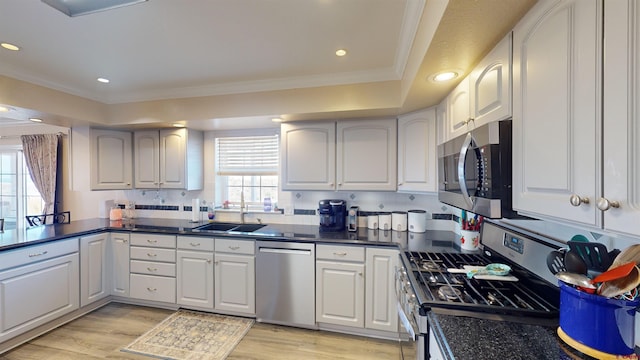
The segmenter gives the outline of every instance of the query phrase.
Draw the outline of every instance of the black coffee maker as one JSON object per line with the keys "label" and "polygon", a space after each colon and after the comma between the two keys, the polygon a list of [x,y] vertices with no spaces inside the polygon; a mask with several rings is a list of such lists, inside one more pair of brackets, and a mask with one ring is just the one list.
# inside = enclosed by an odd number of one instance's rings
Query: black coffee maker
{"label": "black coffee maker", "polygon": [[345,223],[347,214],[346,209],[346,202],[343,200],[336,200],[326,199],[319,201],[319,208],[318,210],[320,218],[320,231],[343,231],[345,228]]}

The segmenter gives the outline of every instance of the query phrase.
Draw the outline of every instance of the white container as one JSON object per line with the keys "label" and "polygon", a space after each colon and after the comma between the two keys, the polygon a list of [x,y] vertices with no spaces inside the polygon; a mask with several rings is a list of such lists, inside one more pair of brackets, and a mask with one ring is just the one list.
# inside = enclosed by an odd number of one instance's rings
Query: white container
{"label": "white container", "polygon": [[421,233],[426,232],[427,212],[423,210],[410,210],[406,213],[408,214],[408,230],[411,232]]}
{"label": "white container", "polygon": [[479,245],[479,239],[480,235],[479,231],[460,230],[460,245],[461,249],[466,250],[477,250]]}
{"label": "white container", "polygon": [[392,213],[392,230],[397,231],[407,231],[407,212],[399,211],[395,211],[393,212]]}
{"label": "white container", "polygon": [[192,200],[191,223],[192,222],[199,222],[200,220],[200,198],[196,198]]}
{"label": "white container", "polygon": [[371,214],[367,216],[367,228],[370,229],[378,229],[378,215],[376,214]]}
{"label": "white container", "polygon": [[393,215],[389,212],[382,212],[378,214],[378,228],[381,230],[391,230],[392,216]]}

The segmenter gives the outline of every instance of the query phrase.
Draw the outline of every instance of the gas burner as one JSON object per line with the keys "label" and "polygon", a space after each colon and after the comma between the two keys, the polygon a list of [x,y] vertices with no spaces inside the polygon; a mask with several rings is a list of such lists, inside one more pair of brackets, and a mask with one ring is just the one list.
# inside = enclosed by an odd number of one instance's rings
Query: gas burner
{"label": "gas burner", "polygon": [[421,265],[421,269],[424,270],[434,272],[440,272],[443,270],[442,269],[441,265],[431,260],[422,260]]}
{"label": "gas burner", "polygon": [[461,295],[461,291],[458,289],[454,288],[450,286],[442,286],[438,288],[438,296],[443,300],[447,301],[451,301],[459,299]]}

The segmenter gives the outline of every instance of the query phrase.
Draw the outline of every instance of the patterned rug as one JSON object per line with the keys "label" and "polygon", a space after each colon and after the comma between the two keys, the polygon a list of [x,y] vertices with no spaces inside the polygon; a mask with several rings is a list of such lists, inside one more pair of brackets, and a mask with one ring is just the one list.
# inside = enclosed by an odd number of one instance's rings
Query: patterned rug
{"label": "patterned rug", "polygon": [[242,318],[184,310],[180,309],[134,341],[122,350],[128,352],[164,359],[197,360],[221,360],[226,358],[249,330],[253,324],[255,320]]}

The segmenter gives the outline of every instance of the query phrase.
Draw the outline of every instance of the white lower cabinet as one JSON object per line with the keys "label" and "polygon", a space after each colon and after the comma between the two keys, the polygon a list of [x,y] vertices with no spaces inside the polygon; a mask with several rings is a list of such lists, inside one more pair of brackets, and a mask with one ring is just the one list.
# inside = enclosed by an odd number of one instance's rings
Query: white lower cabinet
{"label": "white lower cabinet", "polygon": [[201,308],[213,309],[214,305],[214,277],[213,252],[177,250],[177,303],[184,306],[193,306]]}
{"label": "white lower cabinet", "polygon": [[393,332],[398,332],[397,298],[396,298],[394,278],[395,270],[399,259],[398,250],[378,247],[367,247],[366,252],[366,272],[365,276],[366,280],[365,307],[365,328]]}
{"label": "white lower cabinet", "polygon": [[110,294],[110,289],[108,281],[109,269],[108,265],[109,261],[107,253],[109,240],[109,233],[104,232],[96,235],[84,236],[80,238],[80,306],[84,306],[106,297]]}
{"label": "white lower cabinet", "polygon": [[233,239],[227,239],[215,238],[215,302],[214,306],[217,311],[230,312],[251,315],[255,315],[256,312],[255,307],[255,240]]}
{"label": "white lower cabinet", "polygon": [[176,259],[176,236],[171,235],[141,234],[131,234],[130,261],[130,297],[143,300],[147,300],[171,303],[176,303],[176,273],[175,269]]}
{"label": "white lower cabinet", "polygon": [[125,297],[129,297],[130,279],[130,253],[129,249],[130,235],[127,233],[110,233],[110,240],[109,254],[110,262],[110,277],[111,295]]}
{"label": "white lower cabinet", "polygon": [[80,286],[78,244],[78,238],[29,247],[3,252],[0,256],[0,343],[75,310],[79,308],[79,292]]}

